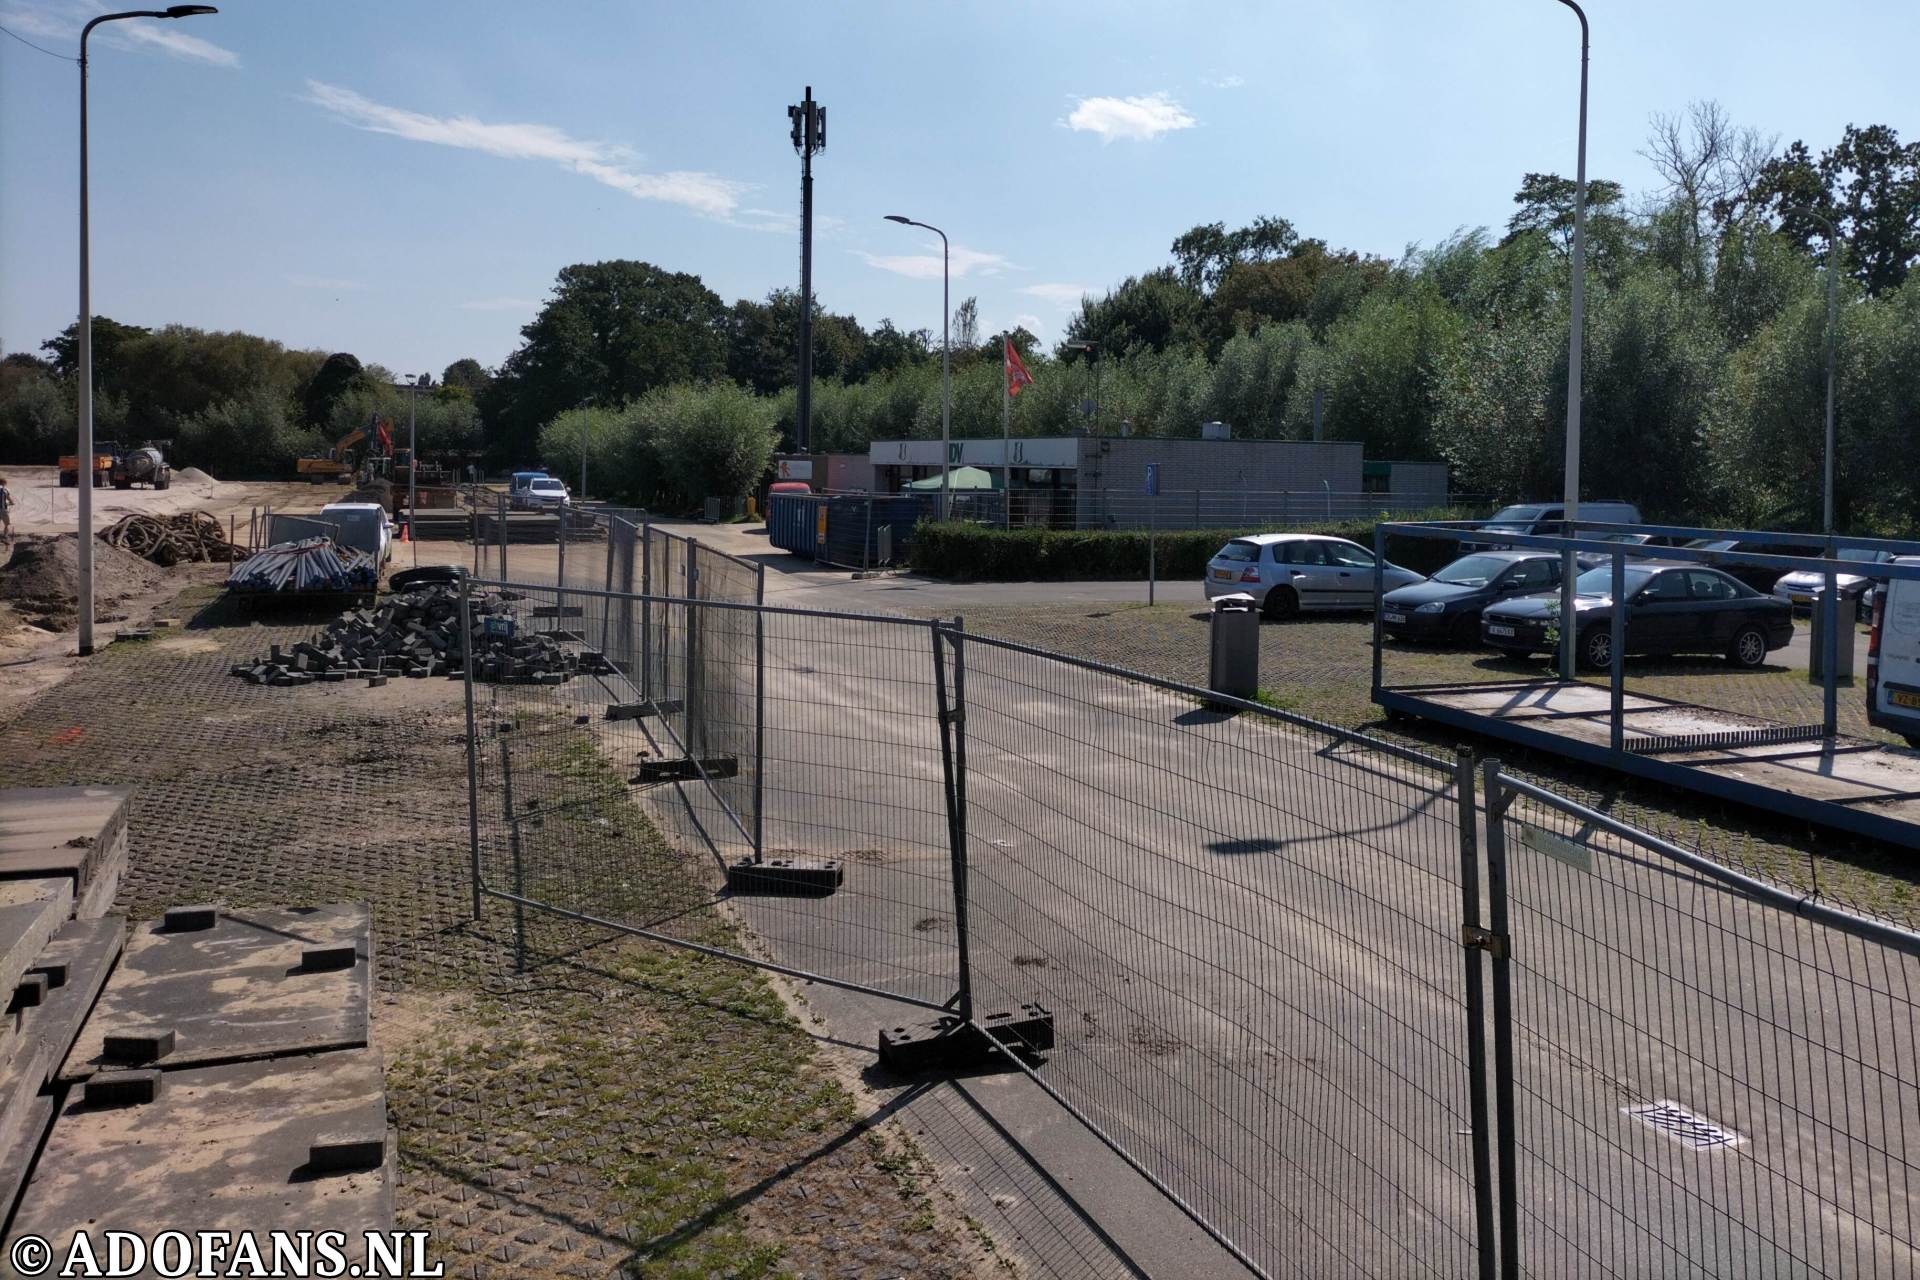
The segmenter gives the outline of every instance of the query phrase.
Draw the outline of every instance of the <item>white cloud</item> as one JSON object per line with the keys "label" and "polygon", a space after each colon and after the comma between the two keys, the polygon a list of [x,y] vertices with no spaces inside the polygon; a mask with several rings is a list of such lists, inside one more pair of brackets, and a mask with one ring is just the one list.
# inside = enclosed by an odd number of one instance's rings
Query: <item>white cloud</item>
{"label": "white cloud", "polygon": [[1093,292],[1089,287],[1068,283],[1041,283],[1022,287],[1019,293],[1038,298],[1062,309],[1070,309],[1079,305],[1083,297]]}
{"label": "white cloud", "polygon": [[723,219],[731,218],[749,185],[704,172],[676,171],[649,174],[632,167],[635,157],[628,147],[574,138],[550,126],[526,123],[491,124],[468,116],[439,117],[380,104],[344,87],[308,80],[306,98],[347,123],[366,130],[407,139],[480,152],[506,159],[547,161],[640,199],[676,204],[702,214]]}
{"label": "white cloud", "polygon": [[160,22],[130,21],[116,26],[116,33],[136,42],[153,46],[175,56],[226,67],[238,67],[238,55],[228,49],[180,30],[174,21]]}
{"label": "white cloud", "polygon": [[[870,266],[914,279],[941,279],[943,272],[942,255],[937,251],[914,255],[878,255],[862,251],[856,251]],[[953,246],[950,252],[950,274],[953,279],[960,279],[970,274],[989,275],[998,274],[1012,265],[1002,255],[972,250],[962,246]]]}
{"label": "white cloud", "polygon": [[1235,89],[1245,86],[1245,78],[1237,74],[1212,72],[1201,77],[1201,83],[1208,87],[1218,89]]}
{"label": "white cloud", "polygon": [[1169,132],[1195,127],[1197,120],[1165,92],[1123,98],[1099,97],[1079,99],[1074,109],[1063,123],[1069,129],[1095,133],[1108,143],[1117,139],[1151,140]]}
{"label": "white cloud", "polygon": [[497,311],[530,310],[540,305],[537,300],[503,296],[497,297],[471,300],[461,304],[462,309],[472,311]]}
{"label": "white cloud", "polygon": [[[112,23],[98,30],[100,35],[124,45],[144,45],[181,57],[227,67],[239,66],[239,57],[232,51],[179,29],[180,20],[138,19]],[[85,6],[16,0],[0,9],[0,24],[18,33],[57,41],[78,39],[85,21],[106,8],[98,2]]]}
{"label": "white cloud", "polygon": [[1042,319],[1036,315],[1024,313],[1014,316],[1014,327],[1019,328],[1024,328],[1038,336],[1045,332],[1046,326]]}
{"label": "white cloud", "polygon": [[369,286],[364,282],[351,279],[339,279],[300,274],[290,274],[285,277],[288,284],[294,287],[320,290],[343,291],[353,291],[364,290]]}

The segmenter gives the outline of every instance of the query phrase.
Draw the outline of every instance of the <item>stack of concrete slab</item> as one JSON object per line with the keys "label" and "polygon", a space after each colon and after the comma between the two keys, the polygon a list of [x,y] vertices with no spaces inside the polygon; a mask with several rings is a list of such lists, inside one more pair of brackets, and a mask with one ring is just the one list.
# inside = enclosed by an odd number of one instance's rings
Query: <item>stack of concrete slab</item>
{"label": "stack of concrete slab", "polygon": [[127,815],[130,787],[0,788],[0,881],[58,879],[67,882],[74,915],[83,919],[97,919],[109,909],[118,889],[127,860]]}
{"label": "stack of concrete slab", "polygon": [[191,905],[131,927],[120,917],[75,914],[108,903],[126,857],[126,789],[76,788],[0,791],[0,992],[12,993],[0,1022],[0,1208],[9,1241],[31,1234],[50,1240],[59,1259],[77,1232],[129,1231],[149,1237],[162,1230],[340,1231],[349,1262],[364,1262],[363,1234],[393,1229],[393,1160],[380,1056],[369,1045],[371,962],[368,911],[359,904],[255,911]]}

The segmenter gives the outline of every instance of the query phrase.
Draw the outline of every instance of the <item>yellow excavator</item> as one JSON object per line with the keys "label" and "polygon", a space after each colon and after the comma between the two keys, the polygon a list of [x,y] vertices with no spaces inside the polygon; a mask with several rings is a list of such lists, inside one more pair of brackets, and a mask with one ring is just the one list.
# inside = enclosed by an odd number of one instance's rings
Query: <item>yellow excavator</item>
{"label": "yellow excavator", "polygon": [[354,461],[349,451],[367,438],[366,429],[357,428],[341,438],[323,456],[301,457],[296,460],[296,470],[298,477],[316,484],[327,482],[348,483],[354,474]]}

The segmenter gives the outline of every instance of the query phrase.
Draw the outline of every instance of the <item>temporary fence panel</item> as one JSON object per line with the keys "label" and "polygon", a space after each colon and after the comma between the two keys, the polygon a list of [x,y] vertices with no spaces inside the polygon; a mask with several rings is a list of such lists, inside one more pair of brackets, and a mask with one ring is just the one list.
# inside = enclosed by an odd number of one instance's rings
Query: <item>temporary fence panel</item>
{"label": "temporary fence panel", "polygon": [[1262,1274],[1469,1276],[1479,1268],[1468,1052],[1459,942],[1462,825],[1454,767],[1245,705],[1240,715],[1207,709],[1208,694],[987,638],[948,633],[963,653],[969,959],[975,1009],[988,1013],[1035,1001],[1054,1014],[1056,1046],[1035,1077]]}
{"label": "temporary fence panel", "polygon": [[1506,1275],[1791,1276],[1913,1277],[1920,1266],[1920,936],[1835,911],[1719,868],[1679,848],[1506,775],[1487,762],[1488,868],[1496,947],[1496,1018],[1507,1101]]}
{"label": "temporary fence panel", "polygon": [[[693,584],[693,595],[679,597],[470,581],[473,600],[509,597],[487,607],[501,629],[552,637],[581,664],[578,673],[552,683],[472,683],[475,874],[481,893],[514,901],[931,1009],[951,999],[957,982],[946,785],[941,763],[932,623],[758,608],[759,573],[670,537],[656,542],[650,571]],[[728,888],[740,866],[824,865],[844,869],[837,892],[760,894]],[[603,648],[592,641],[624,626],[639,630]],[[738,603],[712,598],[732,591],[749,597]],[[637,653],[632,667],[612,654]]]}

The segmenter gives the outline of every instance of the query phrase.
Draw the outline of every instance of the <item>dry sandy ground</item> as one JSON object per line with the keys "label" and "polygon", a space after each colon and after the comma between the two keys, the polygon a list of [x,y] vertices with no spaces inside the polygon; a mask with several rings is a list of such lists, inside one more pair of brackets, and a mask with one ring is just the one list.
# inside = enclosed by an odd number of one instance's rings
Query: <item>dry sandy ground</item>
{"label": "dry sandy ground", "polygon": [[[211,479],[194,479],[176,470],[171,486],[163,492],[140,488],[123,491],[109,487],[93,490],[93,524],[101,530],[129,513],[166,514],[205,509],[224,521],[233,514],[240,529],[244,530],[251,510],[271,506],[280,511],[316,511],[327,502],[336,500],[346,491],[338,485],[317,486],[303,482],[223,482]],[[0,466],[15,499],[14,524],[16,533],[39,534],[65,532],[77,526],[79,489],[59,487],[55,467]]]}
{"label": "dry sandy ground", "polygon": [[[176,473],[167,491],[93,489],[92,523],[97,531],[134,512],[159,515],[206,509],[225,523],[231,516],[239,539],[244,542],[250,515],[256,510],[311,512],[342,496],[342,487],[301,482],[224,482]],[[32,695],[62,680],[81,660],[74,657],[74,632],[54,632],[23,624],[6,606],[0,604],[0,724]],[[0,466],[14,497],[13,524],[15,535],[42,535],[68,532],[77,526],[78,489],[59,487],[54,466]],[[216,580],[226,572],[224,566],[183,566],[165,572],[165,582],[152,592],[128,600],[96,617],[96,645],[108,643],[124,618],[129,624],[145,622],[197,574]],[[10,550],[0,543],[0,566]]]}

